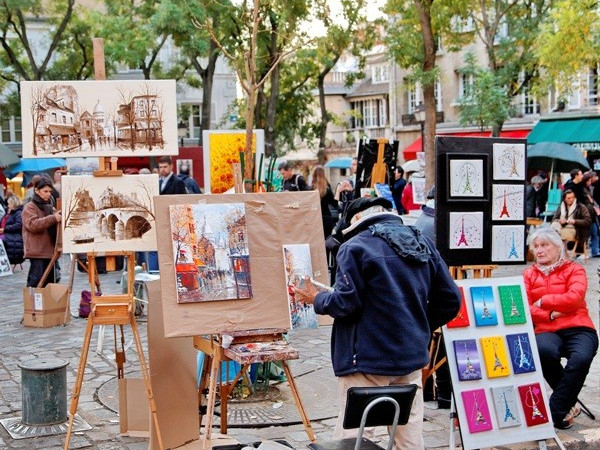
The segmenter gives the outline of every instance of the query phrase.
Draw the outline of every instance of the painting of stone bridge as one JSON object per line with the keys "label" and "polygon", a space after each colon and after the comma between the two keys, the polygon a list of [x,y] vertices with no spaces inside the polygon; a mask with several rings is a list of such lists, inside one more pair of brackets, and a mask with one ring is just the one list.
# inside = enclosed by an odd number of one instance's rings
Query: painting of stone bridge
{"label": "painting of stone bridge", "polygon": [[117,177],[62,176],[62,202],[63,252],[68,253],[77,253],[119,251],[149,251],[156,250],[156,231],[152,200],[153,196],[158,195],[158,175],[125,175]]}
{"label": "painting of stone bridge", "polygon": [[175,80],[100,80],[96,81],[26,81],[21,83],[21,106],[23,157],[73,157],[150,156],[178,154]]}

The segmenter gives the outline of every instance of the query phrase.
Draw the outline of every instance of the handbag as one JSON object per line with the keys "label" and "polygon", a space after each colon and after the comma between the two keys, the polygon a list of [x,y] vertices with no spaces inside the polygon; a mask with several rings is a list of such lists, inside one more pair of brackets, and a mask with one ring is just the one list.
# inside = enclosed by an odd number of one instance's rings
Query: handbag
{"label": "handbag", "polygon": [[576,230],[574,225],[570,224],[566,224],[561,228],[559,232],[562,240],[565,241],[574,241],[576,238]]}

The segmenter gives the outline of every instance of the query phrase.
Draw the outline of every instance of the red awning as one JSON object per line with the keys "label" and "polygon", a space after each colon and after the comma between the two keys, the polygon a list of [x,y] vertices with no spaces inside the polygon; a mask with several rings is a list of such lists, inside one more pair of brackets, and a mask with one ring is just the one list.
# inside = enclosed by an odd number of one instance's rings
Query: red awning
{"label": "red awning", "polygon": [[[422,142],[420,137],[403,150],[403,156],[405,161],[411,160],[417,158],[417,152],[422,151]],[[438,135],[443,136],[472,137],[491,137],[491,131],[485,131],[483,132],[462,132],[438,134]],[[525,130],[513,130],[501,131],[500,137],[505,138],[526,138],[530,132],[530,128]]]}

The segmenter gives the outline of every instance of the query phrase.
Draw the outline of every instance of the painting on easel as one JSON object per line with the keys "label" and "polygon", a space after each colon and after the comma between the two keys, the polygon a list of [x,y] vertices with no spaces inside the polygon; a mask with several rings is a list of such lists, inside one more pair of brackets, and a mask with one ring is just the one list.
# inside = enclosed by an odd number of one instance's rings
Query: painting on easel
{"label": "painting on easel", "polygon": [[10,262],[3,243],[1,239],[0,242],[0,277],[5,276],[12,275],[13,273],[10,264]]}
{"label": "painting on easel", "polygon": [[30,81],[21,83],[21,108],[23,143],[23,157],[73,157],[152,156],[178,153],[175,80],[127,80],[113,81],[92,81]]}
{"label": "painting on easel", "polygon": [[252,297],[252,286],[250,274],[248,236],[245,206],[243,203],[215,204],[169,205],[171,235],[177,293],[177,303],[193,303],[222,300],[247,299]]}
{"label": "painting on easel", "polygon": [[301,286],[305,277],[312,278],[312,267],[309,244],[295,244],[293,245],[283,245],[283,251],[288,301],[292,328],[318,328],[318,320],[313,305],[306,304],[295,299],[294,286]]}
{"label": "painting on easel", "polygon": [[111,177],[109,182],[106,178],[85,176],[63,176],[62,180],[63,252],[68,253],[79,253],[129,250],[130,251],[151,251],[156,249],[156,229],[152,200],[153,196],[158,195],[158,177],[154,174],[149,175],[128,175],[120,177]]}

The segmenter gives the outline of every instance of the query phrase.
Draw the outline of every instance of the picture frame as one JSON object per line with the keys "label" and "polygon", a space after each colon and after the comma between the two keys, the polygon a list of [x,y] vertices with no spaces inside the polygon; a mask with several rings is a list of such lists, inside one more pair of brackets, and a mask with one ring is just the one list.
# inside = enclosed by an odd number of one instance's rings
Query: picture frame
{"label": "picture frame", "polygon": [[489,187],[487,166],[488,162],[488,154],[482,153],[451,153],[446,155],[447,184],[446,189],[446,201],[451,202],[489,201]]}

